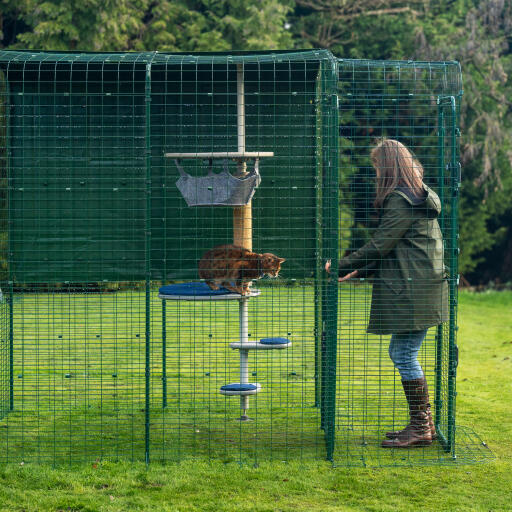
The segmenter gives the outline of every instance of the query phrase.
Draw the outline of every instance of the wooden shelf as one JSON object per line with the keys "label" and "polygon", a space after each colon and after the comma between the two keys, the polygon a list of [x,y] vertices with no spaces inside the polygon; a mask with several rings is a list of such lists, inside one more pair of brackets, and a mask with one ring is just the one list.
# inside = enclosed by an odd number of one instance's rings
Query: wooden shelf
{"label": "wooden shelf", "polygon": [[232,152],[207,152],[185,153],[166,153],[163,155],[167,158],[175,158],[192,159],[196,158],[203,159],[209,159],[224,158],[239,160],[269,157],[274,157],[274,152],[238,152],[234,151]]}

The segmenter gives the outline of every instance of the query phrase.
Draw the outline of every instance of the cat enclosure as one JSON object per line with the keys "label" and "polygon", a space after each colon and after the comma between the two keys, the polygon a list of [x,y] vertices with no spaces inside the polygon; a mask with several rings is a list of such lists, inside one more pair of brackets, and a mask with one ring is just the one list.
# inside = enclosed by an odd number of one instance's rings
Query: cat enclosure
{"label": "cat enclosure", "polygon": [[[455,425],[456,328],[457,294],[458,111],[461,94],[460,67],[455,63],[383,62],[336,60],[327,50],[217,54],[0,52],[1,286],[0,313],[0,460],[4,462],[43,462],[69,464],[106,458],[167,462],[194,457],[255,463],[262,460],[328,459],[343,465],[419,464],[483,460],[489,455],[476,435]],[[399,378],[387,356],[388,337],[366,334],[372,280],[362,278],[339,284],[323,271],[324,264],[363,244],[372,231],[374,188],[368,151],[382,137],[394,137],[413,149],[425,168],[425,182],[439,193],[443,208],[440,223],[444,234],[446,275],[449,286],[449,321],[430,330],[420,355],[430,387],[438,439],[429,447],[404,450],[379,448],[385,431],[406,425],[406,405]],[[253,280],[250,296],[211,291],[198,277],[198,262],[206,251],[218,245],[233,244],[285,258],[279,278]]]}

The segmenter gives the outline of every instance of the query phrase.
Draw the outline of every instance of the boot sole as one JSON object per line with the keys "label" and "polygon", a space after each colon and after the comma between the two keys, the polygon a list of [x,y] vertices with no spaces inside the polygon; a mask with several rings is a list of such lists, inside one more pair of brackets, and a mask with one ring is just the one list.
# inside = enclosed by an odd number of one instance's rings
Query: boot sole
{"label": "boot sole", "polygon": [[[385,436],[388,439],[394,439],[399,436],[399,432],[395,432],[393,433],[386,433]],[[432,435],[432,441],[436,440],[437,438],[437,433]]]}
{"label": "boot sole", "polygon": [[405,446],[405,445],[399,446],[401,445],[394,445],[390,444],[388,445],[384,444],[384,441],[381,445],[381,447],[386,448],[397,448],[404,449],[411,448],[428,446],[432,445],[432,441],[419,441],[419,442],[411,444]]}

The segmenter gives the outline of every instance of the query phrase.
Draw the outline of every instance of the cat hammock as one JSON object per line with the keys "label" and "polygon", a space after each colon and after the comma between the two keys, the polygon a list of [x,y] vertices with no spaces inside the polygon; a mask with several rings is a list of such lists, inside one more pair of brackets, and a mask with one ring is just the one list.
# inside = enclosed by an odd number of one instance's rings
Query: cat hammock
{"label": "cat hammock", "polygon": [[240,206],[247,205],[251,200],[257,187],[261,182],[261,178],[259,172],[259,158],[255,156],[254,169],[250,172],[246,173],[240,178],[234,176],[229,172],[227,158],[223,162],[223,171],[217,174],[213,172],[213,159],[209,156],[208,176],[194,177],[185,172],[178,158],[175,159],[175,163],[180,173],[180,177],[176,184],[188,206]]}
{"label": "cat hammock", "polygon": [[[178,188],[189,206],[233,206],[233,243],[252,251],[252,213],[251,200],[261,180],[259,173],[259,158],[274,157],[274,152],[247,152],[245,148],[245,116],[244,73],[242,64],[237,64],[237,151],[217,152],[201,152],[189,153],[177,152],[165,153],[165,158],[174,158],[181,176],[176,183]],[[249,407],[249,396],[258,393],[261,389],[260,383],[249,383],[249,351],[254,349],[267,350],[288,348],[292,343],[286,338],[268,338],[255,342],[249,342],[248,323],[248,302],[251,298],[259,295],[261,291],[252,289],[248,295],[239,295],[226,290],[210,291],[205,283],[187,283],[183,285],[170,285],[159,288],[159,297],[163,300],[162,319],[165,323],[165,300],[239,300],[239,342],[230,344],[231,348],[239,350],[240,360],[240,382],[222,386],[219,391],[224,396],[240,396],[241,421],[251,420],[246,414]],[[180,159],[201,159],[209,161],[209,171],[206,177],[192,177],[182,169]],[[237,177],[231,175],[227,168],[227,158],[237,161]],[[224,159],[224,170],[218,174],[213,173],[213,161],[217,159]],[[248,160],[254,160],[254,169],[247,173],[247,164]],[[164,372],[164,396],[166,396],[165,370]]]}

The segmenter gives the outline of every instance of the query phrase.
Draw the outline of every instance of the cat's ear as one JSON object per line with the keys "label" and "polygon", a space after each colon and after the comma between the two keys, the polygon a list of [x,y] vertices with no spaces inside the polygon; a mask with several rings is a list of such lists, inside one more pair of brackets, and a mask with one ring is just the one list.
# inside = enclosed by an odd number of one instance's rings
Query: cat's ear
{"label": "cat's ear", "polygon": [[280,264],[281,263],[282,263],[286,261],[286,259],[282,258],[278,258]]}

